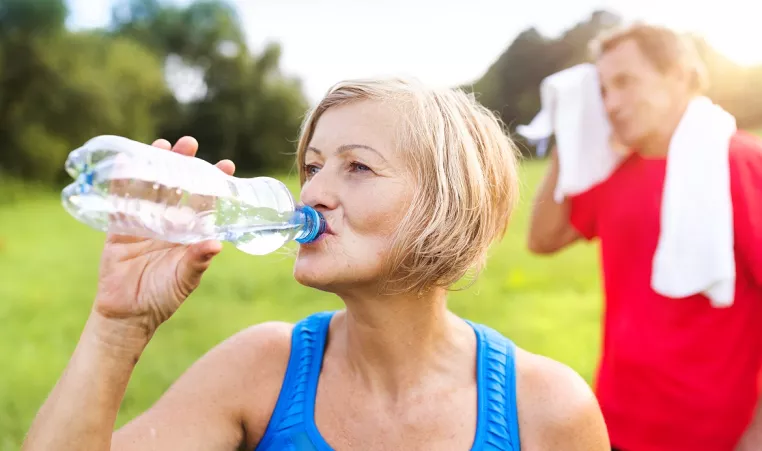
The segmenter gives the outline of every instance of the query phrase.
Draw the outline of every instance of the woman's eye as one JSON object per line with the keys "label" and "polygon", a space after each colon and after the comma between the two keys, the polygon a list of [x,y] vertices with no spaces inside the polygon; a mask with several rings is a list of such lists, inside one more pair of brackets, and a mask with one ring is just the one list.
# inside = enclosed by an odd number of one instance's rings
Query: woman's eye
{"label": "woman's eye", "polygon": [[311,177],[315,175],[319,170],[320,169],[317,165],[311,164],[306,164],[304,167],[304,171],[307,177]]}
{"label": "woman's eye", "polygon": [[361,163],[353,162],[350,166],[353,171],[364,172],[368,172],[372,170],[367,166]]}

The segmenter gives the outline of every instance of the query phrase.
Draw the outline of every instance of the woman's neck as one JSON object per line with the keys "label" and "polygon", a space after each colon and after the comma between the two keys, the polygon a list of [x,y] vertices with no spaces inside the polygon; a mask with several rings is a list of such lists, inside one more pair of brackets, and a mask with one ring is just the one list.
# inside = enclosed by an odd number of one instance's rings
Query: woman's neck
{"label": "woman's neck", "polygon": [[[445,290],[436,289],[419,296],[385,296],[345,299],[347,307],[346,314],[338,318],[333,328],[336,350],[344,355],[349,368],[369,390],[386,392],[393,397],[397,397],[419,385],[422,378],[442,374],[448,374],[458,378],[473,377],[475,341],[475,335],[472,328],[447,310]],[[463,370],[452,373],[453,365],[460,360],[472,363],[460,365]]]}

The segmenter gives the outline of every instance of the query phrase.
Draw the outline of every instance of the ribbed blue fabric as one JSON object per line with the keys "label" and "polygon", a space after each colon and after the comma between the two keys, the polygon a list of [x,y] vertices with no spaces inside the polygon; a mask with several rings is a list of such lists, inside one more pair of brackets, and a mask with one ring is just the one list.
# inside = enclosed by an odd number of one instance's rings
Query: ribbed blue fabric
{"label": "ribbed blue fabric", "polygon": [[[318,432],[314,419],[314,409],[317,386],[329,324],[334,312],[320,312],[307,317],[295,325],[292,336],[291,354],[280,394],[264,436],[254,451],[333,451]],[[477,336],[477,376],[478,410],[477,428],[472,451],[520,451],[519,433],[517,417],[515,374],[515,346],[510,340],[489,327],[468,321]]]}

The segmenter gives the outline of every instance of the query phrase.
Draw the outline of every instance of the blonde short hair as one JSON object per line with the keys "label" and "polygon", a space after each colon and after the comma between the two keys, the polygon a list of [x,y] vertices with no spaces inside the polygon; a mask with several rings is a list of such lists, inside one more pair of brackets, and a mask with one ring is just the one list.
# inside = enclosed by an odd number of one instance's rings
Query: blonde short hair
{"label": "blonde short hair", "polygon": [[401,292],[414,291],[421,292],[433,287],[449,288],[471,270],[480,271],[485,264],[488,247],[494,241],[502,238],[518,198],[517,149],[494,114],[478,103],[473,96],[460,90],[427,88],[415,80],[392,78],[386,79],[352,80],[336,84],[305,118],[298,143],[297,154],[300,182],[305,183],[304,163],[306,151],[319,118],[330,108],[364,100],[381,102],[393,108],[401,120],[396,140],[397,150],[405,156],[416,183],[414,198],[394,237],[388,268],[386,290]]}
{"label": "blonde short hair", "polygon": [[681,35],[666,27],[637,22],[629,25],[605,30],[590,43],[591,56],[595,60],[625,41],[634,41],[643,54],[656,69],[663,73],[676,68],[682,68],[692,74],[691,88],[694,93],[702,93],[708,88],[708,79],[706,67],[696,48],[695,44],[689,36]]}

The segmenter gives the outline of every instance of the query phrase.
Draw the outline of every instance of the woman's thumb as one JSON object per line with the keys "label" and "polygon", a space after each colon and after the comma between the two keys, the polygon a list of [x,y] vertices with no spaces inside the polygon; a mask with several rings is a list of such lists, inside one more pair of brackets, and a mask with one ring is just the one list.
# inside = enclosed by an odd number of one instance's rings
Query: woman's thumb
{"label": "woman's thumb", "polygon": [[189,247],[179,263],[180,267],[178,269],[181,276],[179,281],[181,290],[186,297],[189,293],[197,287],[203,274],[209,267],[213,258],[222,251],[222,246],[220,242],[213,240],[193,244]]}

